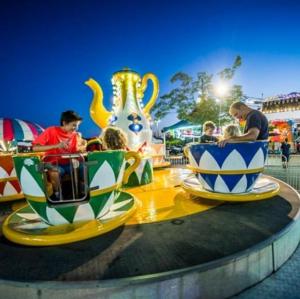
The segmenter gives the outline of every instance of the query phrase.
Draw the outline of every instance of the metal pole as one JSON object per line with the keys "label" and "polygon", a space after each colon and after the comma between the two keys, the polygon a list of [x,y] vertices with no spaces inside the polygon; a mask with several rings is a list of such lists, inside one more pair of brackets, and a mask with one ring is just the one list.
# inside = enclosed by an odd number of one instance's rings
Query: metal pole
{"label": "metal pole", "polygon": [[219,99],[219,123],[218,128],[219,126],[219,133],[221,133],[221,125],[220,127],[221,119],[221,99]]}

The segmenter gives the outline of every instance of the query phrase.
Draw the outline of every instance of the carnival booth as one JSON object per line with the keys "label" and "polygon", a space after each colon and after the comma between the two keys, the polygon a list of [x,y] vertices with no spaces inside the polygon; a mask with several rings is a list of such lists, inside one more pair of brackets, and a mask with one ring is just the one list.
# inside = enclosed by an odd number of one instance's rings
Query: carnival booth
{"label": "carnival booth", "polygon": [[292,92],[292,93],[273,96],[267,97],[264,101],[262,107],[262,112],[266,114],[267,118],[271,120],[276,119],[299,119],[300,103],[300,93],[298,92]]}
{"label": "carnival booth", "polygon": [[292,120],[273,120],[269,122],[270,136],[270,141],[273,142],[282,142],[286,139],[288,139],[288,143],[293,141],[293,129],[294,121]]}
{"label": "carnival booth", "polygon": [[288,94],[284,94],[268,97],[264,101],[262,107],[262,111],[266,116],[269,121],[270,127],[270,152],[279,152],[280,143],[287,138],[291,146],[291,151],[297,151],[294,147],[294,142],[297,137],[299,133],[300,123],[300,92],[293,92]]}
{"label": "carnival booth", "polygon": [[14,153],[21,151],[25,152],[31,150],[31,141],[40,134],[43,130],[43,128],[37,124],[27,121],[16,119],[0,118],[0,202],[13,200],[23,198],[23,194],[21,191],[20,185],[18,180],[16,174],[12,157]]}
{"label": "carnival booth", "polygon": [[[281,143],[284,142],[287,138],[287,142],[293,145],[293,131],[294,121],[292,120],[273,120],[269,121],[269,148],[270,152],[276,153],[280,151]],[[292,149],[293,151],[293,146]]]}
{"label": "carnival booth", "polygon": [[167,134],[173,138],[178,139],[185,140],[187,144],[187,142],[196,142],[200,140],[201,134],[201,125],[196,125],[191,123],[191,122],[184,120],[180,120],[180,121],[168,127],[164,127],[163,130],[164,133]]}

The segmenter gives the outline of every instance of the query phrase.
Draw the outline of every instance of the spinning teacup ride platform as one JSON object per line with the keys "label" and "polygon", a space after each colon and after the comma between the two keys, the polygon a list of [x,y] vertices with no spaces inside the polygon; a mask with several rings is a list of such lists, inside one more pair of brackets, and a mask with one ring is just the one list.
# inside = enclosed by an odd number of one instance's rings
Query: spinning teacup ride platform
{"label": "spinning teacup ride platform", "polygon": [[[240,150],[238,144],[231,148],[226,146],[222,149],[227,156],[221,159],[217,158],[209,144],[205,149],[190,148],[194,161],[190,158],[190,164],[198,171],[184,168],[166,168],[154,171],[152,183],[131,188],[121,189],[127,200],[135,201],[136,211],[125,220],[123,225],[96,237],[65,245],[46,247],[24,247],[0,238],[0,252],[2,259],[0,270],[0,294],[6,294],[6,298],[90,298],[226,298],[238,293],[262,280],[280,267],[292,254],[299,243],[300,235],[299,209],[300,205],[299,194],[290,186],[269,176],[257,175],[261,167],[252,159],[256,156],[264,156],[264,142],[258,143],[248,143],[247,158],[243,156],[243,144]],[[213,177],[209,179],[199,169],[201,158],[207,151],[215,160],[217,170],[224,170],[229,157],[239,153],[248,169],[256,171],[245,171],[241,178],[231,181],[226,177],[227,173],[211,174],[222,178]],[[229,198],[208,199],[207,192],[235,197],[248,192],[259,193],[258,189],[266,184],[270,190],[263,190],[269,195],[259,200],[254,196],[248,200],[229,202]],[[197,193],[204,179],[208,187],[203,183],[201,193]],[[22,210],[21,217],[27,212]]]}

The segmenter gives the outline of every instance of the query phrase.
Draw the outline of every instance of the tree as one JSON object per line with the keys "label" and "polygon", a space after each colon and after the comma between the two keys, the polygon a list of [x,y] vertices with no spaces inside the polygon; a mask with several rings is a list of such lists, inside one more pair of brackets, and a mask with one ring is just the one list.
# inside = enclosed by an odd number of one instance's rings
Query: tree
{"label": "tree", "polygon": [[[213,83],[214,75],[206,72],[198,72],[195,79],[187,74],[182,72],[178,72],[171,78],[171,82],[178,85],[168,93],[161,96],[160,99],[154,107],[153,112],[155,119],[160,119],[167,115],[171,111],[177,111],[177,118],[188,120],[196,124],[201,124],[208,120],[218,123],[220,106],[216,102],[216,96],[213,87]],[[222,114],[221,125],[231,120],[228,112],[229,107],[232,102],[241,100],[243,94],[241,85],[233,85],[230,91],[222,100]],[[236,71],[241,65],[242,61],[240,56],[237,56],[232,66],[232,67],[224,69],[215,75],[221,80],[227,82],[233,78]]]}

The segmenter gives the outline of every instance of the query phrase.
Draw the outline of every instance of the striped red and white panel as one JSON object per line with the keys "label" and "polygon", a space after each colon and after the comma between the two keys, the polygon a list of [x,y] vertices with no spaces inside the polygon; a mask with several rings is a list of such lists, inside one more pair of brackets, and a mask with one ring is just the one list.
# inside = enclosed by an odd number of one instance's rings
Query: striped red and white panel
{"label": "striped red and white panel", "polygon": [[2,118],[0,118],[0,140],[7,141],[11,141],[15,140],[19,141],[26,140],[31,141],[35,139],[44,129],[42,127],[35,123],[18,119]]}

